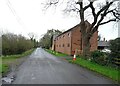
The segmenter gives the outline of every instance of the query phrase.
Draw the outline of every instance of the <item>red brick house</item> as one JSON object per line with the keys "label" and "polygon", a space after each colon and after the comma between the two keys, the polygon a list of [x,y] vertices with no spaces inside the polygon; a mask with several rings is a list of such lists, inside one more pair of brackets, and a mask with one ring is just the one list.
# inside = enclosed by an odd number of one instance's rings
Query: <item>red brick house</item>
{"label": "red brick house", "polygon": [[[80,27],[79,23],[78,25],[77,25],[70,29],[55,37],[54,41],[53,39],[53,44],[52,49],[58,52],[64,53],[70,55],[74,55],[75,50],[78,49],[78,53],[81,54],[82,54],[82,45],[83,47],[82,43],[83,44],[81,36]],[[98,36],[98,32],[95,32],[90,40],[91,47],[90,50],[91,51],[97,50],[97,46],[98,44],[97,40]]]}

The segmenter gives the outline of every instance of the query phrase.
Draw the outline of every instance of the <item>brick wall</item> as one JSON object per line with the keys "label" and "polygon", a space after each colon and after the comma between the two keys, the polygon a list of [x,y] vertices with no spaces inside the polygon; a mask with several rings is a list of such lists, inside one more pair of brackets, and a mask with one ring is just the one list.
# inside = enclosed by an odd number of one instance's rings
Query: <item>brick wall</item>
{"label": "brick wall", "polygon": [[[81,54],[82,54],[82,48],[83,44],[81,36],[80,27],[78,26],[76,27],[74,27],[76,28],[72,30],[72,52],[71,52],[73,56],[76,48],[77,50],[78,48],[78,53]],[[91,44],[90,51],[92,51],[97,50],[97,46],[98,44],[97,40],[98,36],[98,32],[95,32],[90,40],[90,46]]]}
{"label": "brick wall", "polygon": [[[72,30],[72,50],[71,54],[74,55],[76,49],[81,50],[82,46],[81,45],[81,36],[80,27],[78,26],[76,27],[74,27],[76,28]],[[80,51],[79,53],[81,53]]]}
{"label": "brick wall", "polygon": [[90,41],[91,45],[90,51],[98,50],[97,49],[98,43],[97,38],[98,40],[98,31],[94,33]]}
{"label": "brick wall", "polygon": [[57,52],[60,52],[65,53],[69,55],[71,55],[71,31],[68,32],[63,34],[56,38],[56,40],[55,47]]}
{"label": "brick wall", "polygon": [[[74,55],[76,49],[78,49],[78,53],[81,54],[82,54],[82,44],[83,46],[81,35],[80,28],[78,24],[77,26],[76,26],[72,29],[64,33],[56,38],[55,45],[55,51],[68,54],[69,55]],[[90,50],[91,51],[97,50],[97,44],[98,46],[97,40],[98,36],[98,32],[95,32],[90,40],[91,47]]]}

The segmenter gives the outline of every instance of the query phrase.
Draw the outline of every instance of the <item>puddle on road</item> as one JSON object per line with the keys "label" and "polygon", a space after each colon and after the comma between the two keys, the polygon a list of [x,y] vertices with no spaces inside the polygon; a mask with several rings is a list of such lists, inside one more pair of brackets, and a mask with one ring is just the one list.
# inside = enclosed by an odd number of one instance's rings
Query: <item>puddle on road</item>
{"label": "puddle on road", "polygon": [[3,83],[6,83],[11,84],[13,82],[14,78],[13,77],[9,78],[10,77],[5,77],[1,79]]}

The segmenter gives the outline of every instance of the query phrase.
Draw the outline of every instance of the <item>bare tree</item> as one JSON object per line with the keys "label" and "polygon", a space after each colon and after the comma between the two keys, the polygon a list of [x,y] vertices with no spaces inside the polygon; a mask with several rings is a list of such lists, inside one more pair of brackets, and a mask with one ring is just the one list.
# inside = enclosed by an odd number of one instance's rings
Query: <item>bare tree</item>
{"label": "bare tree", "polygon": [[32,32],[27,35],[30,37],[31,42],[33,42],[34,46],[35,49],[38,45],[37,44],[37,39],[36,41],[37,35],[34,33]]}
{"label": "bare tree", "polygon": [[31,41],[32,41],[36,38],[36,34],[35,34],[31,32],[32,33],[28,33],[28,37],[29,36]]}
{"label": "bare tree", "polygon": [[[120,20],[120,11],[119,11],[117,6],[116,6],[119,1],[117,0],[104,0],[104,2],[100,4],[99,0],[77,0],[79,1],[73,0],[68,0],[67,3],[67,5],[64,11],[66,13],[75,12],[79,13],[79,17],[81,22],[80,23],[80,29],[82,34],[83,48],[83,54],[86,58],[89,57],[90,53],[90,40],[93,34],[97,31],[98,31],[99,26],[106,24],[110,22],[115,22],[119,20]],[[50,6],[59,4],[60,2],[60,0],[48,0],[48,2],[46,2],[46,8],[48,9]],[[85,21],[89,19],[85,19],[86,13],[91,15],[93,16],[90,16],[93,20],[90,25]],[[99,4],[99,8],[97,7],[96,9],[96,5],[98,6]],[[110,18],[105,18],[108,17]]]}

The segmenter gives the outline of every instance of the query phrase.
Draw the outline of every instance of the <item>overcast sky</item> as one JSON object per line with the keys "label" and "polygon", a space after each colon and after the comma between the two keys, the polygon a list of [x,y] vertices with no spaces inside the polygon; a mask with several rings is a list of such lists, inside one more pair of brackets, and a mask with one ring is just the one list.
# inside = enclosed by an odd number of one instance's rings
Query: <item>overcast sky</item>
{"label": "overcast sky", "polygon": [[[79,18],[78,18],[74,16],[64,16],[61,10],[65,7],[64,6],[60,8],[62,9],[60,10],[48,9],[48,12],[47,10],[45,14],[42,10],[43,7],[41,3],[43,3],[44,0],[0,0],[0,31],[3,30],[3,32],[11,32],[17,34],[21,34],[25,36],[27,36],[29,35],[27,34],[32,32],[36,34],[38,40],[48,29],[52,29],[66,30],[71,28],[76,25],[80,22]],[[100,27],[99,30],[99,34],[101,34],[101,36],[106,38],[108,40],[113,39],[118,37],[118,29],[115,25],[114,23],[110,23]]]}

